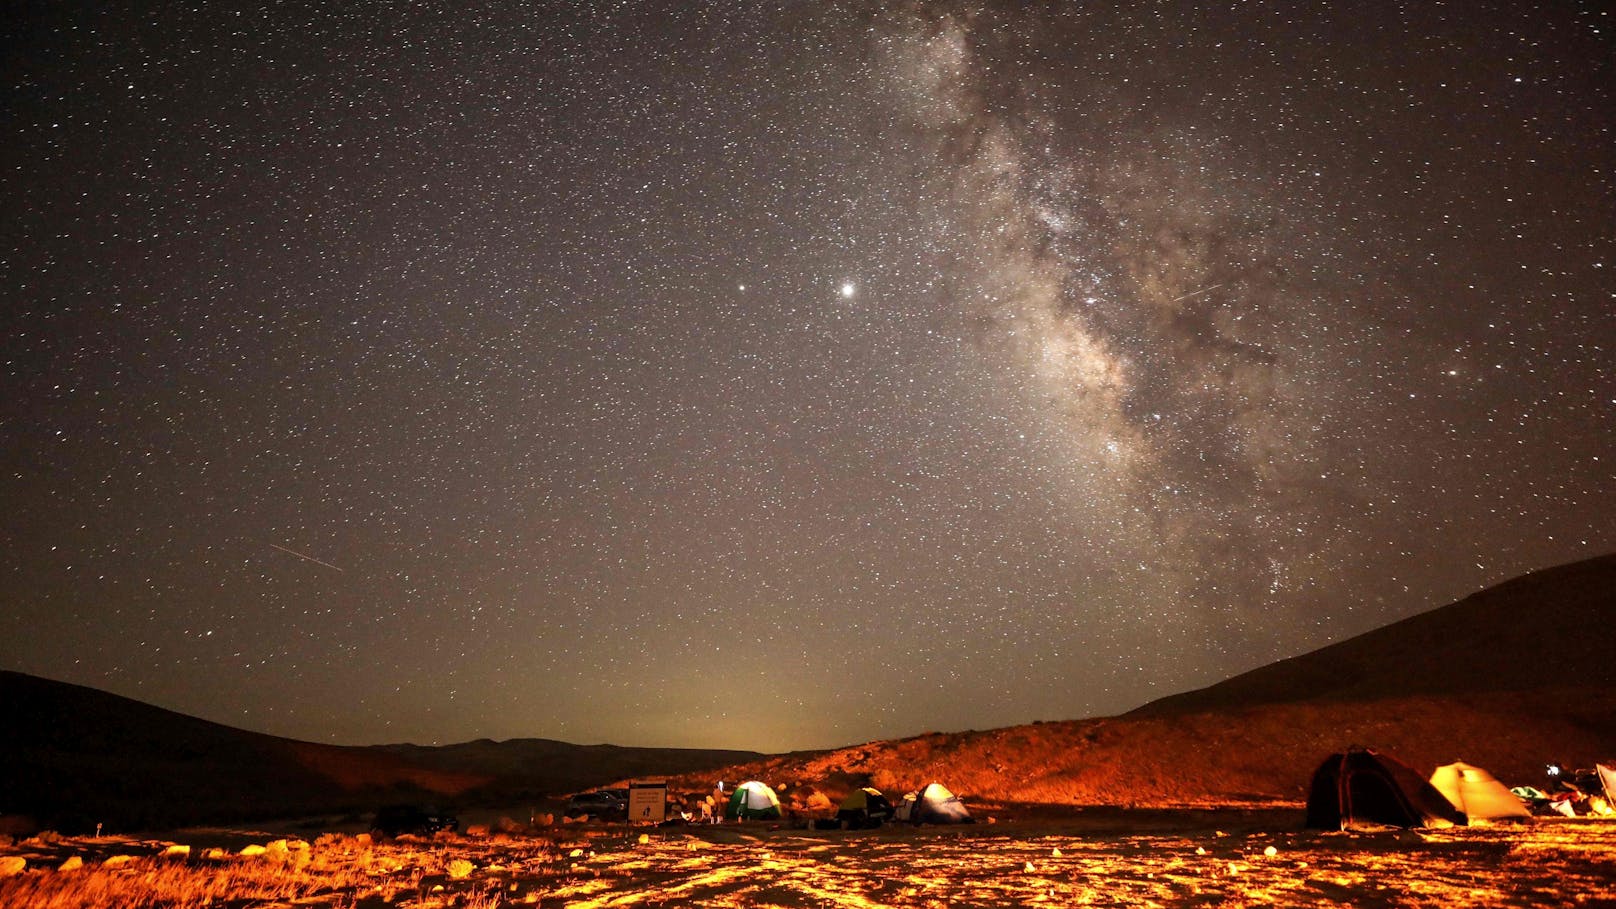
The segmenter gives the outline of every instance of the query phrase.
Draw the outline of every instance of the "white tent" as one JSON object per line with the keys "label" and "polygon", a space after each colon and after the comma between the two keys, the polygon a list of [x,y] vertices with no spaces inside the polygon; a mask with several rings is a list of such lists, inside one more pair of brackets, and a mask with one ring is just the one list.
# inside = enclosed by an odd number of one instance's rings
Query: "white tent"
{"label": "white tent", "polygon": [[1460,761],[1436,768],[1430,780],[1431,784],[1468,817],[1471,823],[1506,820],[1529,819],[1530,813],[1519,799],[1486,770]]}
{"label": "white tent", "polygon": [[[924,787],[914,795],[914,800],[906,819],[914,823],[945,824],[968,823],[973,822],[963,802],[953,793],[940,783],[933,782]],[[911,796],[906,795],[905,799],[906,803]]]}

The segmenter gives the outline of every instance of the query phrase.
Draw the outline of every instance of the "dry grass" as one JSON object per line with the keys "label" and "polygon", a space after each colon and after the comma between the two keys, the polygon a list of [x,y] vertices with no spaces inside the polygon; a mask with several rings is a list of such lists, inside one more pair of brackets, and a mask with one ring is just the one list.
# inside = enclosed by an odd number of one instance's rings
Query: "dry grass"
{"label": "dry grass", "polygon": [[0,882],[0,905],[49,909],[99,909],[103,907],[164,907],[188,909],[225,905],[259,905],[284,902],[351,889],[364,883],[364,876],[332,869],[315,871],[259,861],[194,863],[144,857],[116,868],[97,867],[68,872],[27,873]]}

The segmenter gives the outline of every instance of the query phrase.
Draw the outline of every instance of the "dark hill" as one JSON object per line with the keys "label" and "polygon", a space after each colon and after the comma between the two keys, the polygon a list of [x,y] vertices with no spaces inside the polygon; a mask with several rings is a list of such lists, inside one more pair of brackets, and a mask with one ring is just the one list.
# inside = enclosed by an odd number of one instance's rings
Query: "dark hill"
{"label": "dark hill", "polygon": [[1447,696],[1526,691],[1558,686],[1616,686],[1616,554],[1530,573],[1453,603],[1318,650],[1262,667],[1206,688],[1162,698],[1131,712],[1131,717],[1314,701],[1358,701],[1426,695]]}
{"label": "dark hill", "polygon": [[6,732],[0,747],[0,813],[23,814],[60,829],[84,830],[102,822],[114,829],[166,827],[178,824],[247,819],[374,806],[376,798],[457,794],[486,781],[473,775],[447,773],[411,765],[399,757],[257,734],[191,717],[98,690],[0,670],[0,720]]}
{"label": "dark hill", "polygon": [[497,743],[482,741],[438,748],[406,745],[351,747],[304,742],[235,729],[97,690],[8,671],[0,672],[0,815],[23,815],[64,832],[93,829],[99,822],[114,830],[159,829],[190,824],[365,811],[389,802],[418,801],[481,804],[515,792],[527,796],[564,793],[667,767],[679,773],[759,757],[749,752],[578,746],[538,740]]}
{"label": "dark hill", "polygon": [[[850,786],[872,784],[902,793],[934,779],[979,802],[1085,805],[1203,805],[1302,800],[1310,774],[1328,754],[1354,744],[1382,749],[1426,772],[1458,758],[1485,766],[1510,785],[1541,784],[1544,763],[1560,759],[1585,768],[1616,753],[1616,555],[1528,574],[1455,603],[1328,647],[1253,671],[1205,689],[1165,698],[1120,717],[1046,723],[976,732],[925,735],[814,754],[784,755],[724,770],[723,778],[755,778],[786,787],[787,796],[814,786],[837,798]],[[695,791],[711,783],[694,776],[676,782]]]}

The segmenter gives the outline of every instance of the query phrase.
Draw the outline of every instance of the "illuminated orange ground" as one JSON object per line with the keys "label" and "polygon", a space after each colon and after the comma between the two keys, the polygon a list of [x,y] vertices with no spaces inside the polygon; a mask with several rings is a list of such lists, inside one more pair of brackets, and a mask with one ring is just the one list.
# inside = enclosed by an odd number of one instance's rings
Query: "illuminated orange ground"
{"label": "illuminated orange ground", "polygon": [[[812,832],[749,824],[670,830],[570,826],[541,835],[369,844],[350,836],[328,834],[305,848],[246,858],[238,853],[245,834],[197,833],[189,857],[162,857],[167,842],[105,838],[23,842],[3,851],[30,862],[23,873],[0,880],[0,906],[65,907],[108,905],[195,906],[203,905],[353,907],[639,906],[947,906],[1080,905],[1131,907],[1191,905],[1442,906],[1552,906],[1616,902],[1616,822],[1539,819],[1528,825],[1354,834],[1303,831],[1231,813],[1178,829],[1128,833],[1124,816],[1101,826],[1043,821],[944,829],[888,829],[872,833]],[[100,864],[113,854],[138,857],[114,868]],[[74,855],[87,862],[79,870],[54,870]],[[208,858],[208,843],[226,845]]]}

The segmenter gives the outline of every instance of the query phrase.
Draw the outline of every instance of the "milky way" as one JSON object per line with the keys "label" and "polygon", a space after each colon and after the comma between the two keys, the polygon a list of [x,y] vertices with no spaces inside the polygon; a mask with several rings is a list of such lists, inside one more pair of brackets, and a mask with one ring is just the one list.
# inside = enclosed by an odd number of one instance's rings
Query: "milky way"
{"label": "milky way", "polygon": [[4,489],[0,666],[98,687],[257,731],[347,743],[520,737],[771,750],[1114,713],[1431,608],[1525,571],[1612,551],[1616,328],[1614,18],[1597,3],[1511,4],[1092,5],[836,4],[277,5],[124,11],[36,9],[7,37],[3,163]]}

